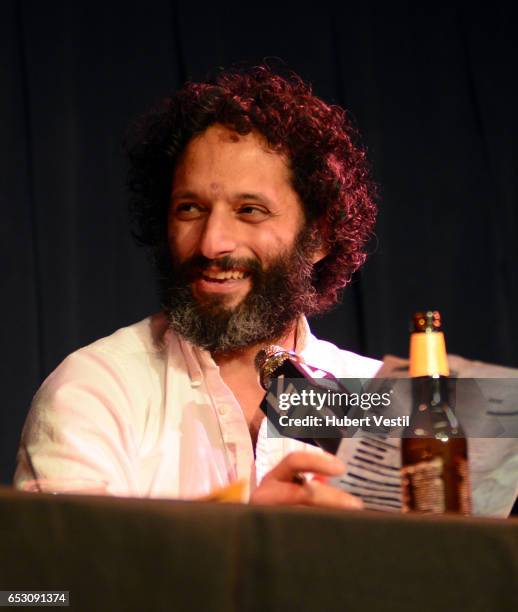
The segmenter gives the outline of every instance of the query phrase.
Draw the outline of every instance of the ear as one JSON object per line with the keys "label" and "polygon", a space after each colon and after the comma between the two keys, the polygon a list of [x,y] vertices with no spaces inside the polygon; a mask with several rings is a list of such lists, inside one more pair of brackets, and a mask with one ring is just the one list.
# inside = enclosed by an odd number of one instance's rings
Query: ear
{"label": "ear", "polygon": [[315,264],[325,258],[329,252],[325,244],[326,229],[324,219],[320,219],[313,225],[312,232],[313,238],[315,246],[312,256],[312,263]]}
{"label": "ear", "polygon": [[328,254],[328,250],[326,249],[322,246],[320,246],[313,252],[312,259],[312,263],[315,264],[322,260]]}

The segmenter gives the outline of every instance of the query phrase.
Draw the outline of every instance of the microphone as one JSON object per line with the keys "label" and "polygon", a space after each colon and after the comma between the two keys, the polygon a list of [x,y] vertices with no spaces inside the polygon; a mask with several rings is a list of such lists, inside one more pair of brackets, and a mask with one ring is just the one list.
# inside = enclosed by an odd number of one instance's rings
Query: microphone
{"label": "microphone", "polygon": [[[260,383],[266,393],[260,405],[261,409],[279,436],[286,436],[311,445],[319,447],[328,452],[335,454],[343,436],[343,431],[336,426],[328,426],[324,427],[325,437],[319,437],[319,428],[310,426],[298,427],[291,427],[282,426],[280,419],[287,416],[279,407],[278,401],[281,393],[289,393],[288,388],[295,392],[298,386],[306,390],[322,393],[334,392],[343,393],[348,391],[339,382],[334,375],[326,371],[308,364],[297,354],[275,345],[269,345],[260,350],[255,357],[255,366],[258,371]],[[329,406],[322,406],[319,410],[319,415],[323,420],[328,415],[335,415]],[[314,434],[310,437],[306,435],[309,431]]]}

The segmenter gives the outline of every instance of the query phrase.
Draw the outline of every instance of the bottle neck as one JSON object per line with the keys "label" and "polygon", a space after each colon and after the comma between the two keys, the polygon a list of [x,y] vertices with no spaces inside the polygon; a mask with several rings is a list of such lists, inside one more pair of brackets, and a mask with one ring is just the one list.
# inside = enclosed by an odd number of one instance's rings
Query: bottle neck
{"label": "bottle neck", "polygon": [[410,377],[435,376],[449,376],[449,370],[444,335],[442,331],[431,331],[415,332],[410,335],[410,362],[409,373]]}

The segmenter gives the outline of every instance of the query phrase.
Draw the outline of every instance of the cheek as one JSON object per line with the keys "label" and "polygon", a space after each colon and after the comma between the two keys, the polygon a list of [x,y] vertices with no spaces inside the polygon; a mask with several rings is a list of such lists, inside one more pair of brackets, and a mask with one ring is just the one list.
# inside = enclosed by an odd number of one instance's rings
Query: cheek
{"label": "cheek", "polygon": [[273,256],[292,249],[299,233],[301,229],[301,225],[291,222],[287,222],[283,225],[280,225],[273,228],[271,226],[267,231],[256,237],[255,244],[262,257],[269,259]]}
{"label": "cheek", "polygon": [[185,226],[181,224],[170,223],[168,229],[168,241],[171,253],[179,259],[182,260],[193,254],[196,243],[196,238],[193,234],[193,231],[189,232]]}

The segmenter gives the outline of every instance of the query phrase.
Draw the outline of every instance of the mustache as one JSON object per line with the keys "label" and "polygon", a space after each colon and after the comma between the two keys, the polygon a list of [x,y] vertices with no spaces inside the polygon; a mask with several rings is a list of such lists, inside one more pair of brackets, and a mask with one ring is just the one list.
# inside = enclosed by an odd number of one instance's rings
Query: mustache
{"label": "mustache", "polygon": [[224,272],[236,269],[242,270],[247,272],[254,276],[261,274],[264,270],[259,261],[253,258],[238,258],[230,256],[224,256],[213,260],[202,255],[194,255],[176,266],[176,273],[187,282],[191,282],[200,276],[206,270],[210,268],[215,267]]}

